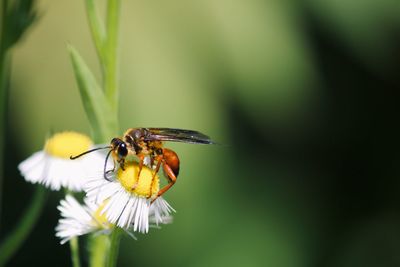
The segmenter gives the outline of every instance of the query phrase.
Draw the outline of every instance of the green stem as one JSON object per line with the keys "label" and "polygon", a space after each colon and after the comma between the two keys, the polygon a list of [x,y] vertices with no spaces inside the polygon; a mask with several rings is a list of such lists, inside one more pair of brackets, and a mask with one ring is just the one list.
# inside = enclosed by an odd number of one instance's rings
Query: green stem
{"label": "green stem", "polygon": [[80,267],[79,247],[78,238],[76,237],[74,237],[69,241],[70,245],[71,255],[71,259],[73,267]]}
{"label": "green stem", "polygon": [[[93,0],[86,0],[86,8],[88,20],[92,36],[101,65],[104,66],[105,63],[104,52],[105,42],[106,38],[106,34],[104,26],[98,15],[98,11],[95,4]],[[105,70],[103,66],[102,72],[103,70],[103,77],[105,73]]]}
{"label": "green stem", "polygon": [[115,267],[117,264],[119,250],[119,246],[121,237],[121,231],[119,228],[115,228],[112,233],[111,235],[110,248],[107,261],[107,267]]}
{"label": "green stem", "polygon": [[6,21],[7,1],[3,0],[1,7],[0,5],[1,10],[0,39],[0,218],[2,211],[2,199],[4,172],[4,162],[5,130],[7,125],[8,95],[9,83],[10,71],[11,57],[9,52],[7,52],[7,46],[8,42],[6,34]]}
{"label": "green stem", "polygon": [[90,267],[98,267],[105,266],[106,262],[106,256],[110,246],[110,242],[108,236],[104,235],[92,235],[89,240],[90,256],[91,261],[90,262]]}
{"label": "green stem", "polygon": [[0,246],[0,266],[4,266],[7,261],[11,258],[31,232],[37,221],[40,216],[43,207],[45,202],[46,190],[42,186],[38,186],[31,202],[30,206],[24,211],[23,216],[20,220],[15,228],[5,239]]}
{"label": "green stem", "polygon": [[[96,3],[92,0],[86,0],[87,13],[92,34],[102,68],[102,73],[104,94],[107,101],[111,108],[112,115],[117,122],[118,104],[118,83],[117,70],[118,62],[117,57],[118,35],[118,25],[120,4],[120,0],[108,0],[107,5],[105,29],[105,33],[95,8]],[[111,266],[115,266],[117,260],[120,234],[118,230],[114,230],[110,240],[108,236],[100,235],[91,237],[89,246],[90,250],[90,267]],[[109,137],[105,132],[99,135]],[[114,125],[107,125],[110,127],[116,126],[118,128],[118,123]],[[109,129],[107,130],[118,131],[119,129]],[[100,140],[106,142],[110,140]]]}
{"label": "green stem", "polygon": [[120,0],[108,0],[107,9],[107,14],[106,31],[107,37],[105,51],[106,67],[105,65],[106,70],[105,83],[105,94],[113,110],[116,112],[118,111],[118,86],[117,67],[118,61],[117,57],[118,39],[118,24],[120,4]]}

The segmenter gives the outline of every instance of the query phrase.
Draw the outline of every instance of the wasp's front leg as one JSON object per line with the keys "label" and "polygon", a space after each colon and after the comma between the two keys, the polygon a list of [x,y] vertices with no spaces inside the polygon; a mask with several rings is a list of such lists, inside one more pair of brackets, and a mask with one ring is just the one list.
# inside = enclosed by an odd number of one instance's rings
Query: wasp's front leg
{"label": "wasp's front leg", "polygon": [[[125,163],[125,159],[123,158],[122,158],[118,160],[118,163],[120,167],[124,172],[125,170],[125,166],[124,168]],[[115,169],[115,166],[114,167]]]}
{"label": "wasp's front leg", "polygon": [[139,169],[137,173],[137,177],[136,181],[132,187],[132,190],[135,190],[139,183],[139,180],[142,169],[144,164],[144,160],[145,156],[143,154],[139,154],[141,155],[138,155],[139,161]]}

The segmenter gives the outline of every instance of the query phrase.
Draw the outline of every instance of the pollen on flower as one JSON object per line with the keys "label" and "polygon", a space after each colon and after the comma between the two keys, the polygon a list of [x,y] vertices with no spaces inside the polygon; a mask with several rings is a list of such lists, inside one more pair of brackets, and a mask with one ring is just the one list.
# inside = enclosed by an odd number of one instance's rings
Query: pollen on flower
{"label": "pollen on flower", "polygon": [[[153,171],[147,167],[143,166],[140,174],[139,181],[137,185],[133,190],[133,188],[137,180],[137,176],[139,169],[139,165],[135,162],[130,162],[127,164],[125,164],[125,170],[119,169],[116,175],[122,186],[129,192],[134,193],[139,196],[148,197],[150,193],[150,189],[152,181],[153,175]],[[153,197],[159,190],[159,177],[157,174],[154,179],[151,192]]]}
{"label": "pollen on flower", "polygon": [[89,149],[92,144],[91,139],[85,135],[75,132],[70,131],[58,133],[54,135],[49,139],[46,142],[44,150],[49,154],[56,157],[64,158],[68,159],[70,156],[79,154]]}
{"label": "pollen on flower", "polygon": [[103,204],[101,204],[93,214],[93,224],[101,227],[104,228],[108,229],[113,227],[113,224],[112,224],[107,220],[106,215],[103,211],[104,208],[107,202],[108,201],[104,201]]}

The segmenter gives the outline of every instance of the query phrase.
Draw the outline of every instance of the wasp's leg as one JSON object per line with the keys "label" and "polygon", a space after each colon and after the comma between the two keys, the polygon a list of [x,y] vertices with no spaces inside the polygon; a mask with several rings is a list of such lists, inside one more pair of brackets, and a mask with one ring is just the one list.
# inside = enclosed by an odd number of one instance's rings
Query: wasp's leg
{"label": "wasp's leg", "polygon": [[157,164],[155,170],[154,168],[154,172],[152,176],[152,181],[151,179],[149,194],[148,198],[150,198],[152,195],[152,191],[153,185],[155,178],[155,177],[157,174],[160,168],[161,164],[163,161],[163,155],[159,155],[155,160],[157,161]]}
{"label": "wasp's leg", "polygon": [[132,187],[132,190],[136,189],[136,188],[138,185],[140,176],[144,163],[144,157],[145,159],[144,155],[138,155],[139,159],[139,171],[138,169],[137,177],[136,181]]}
{"label": "wasp's leg", "polygon": [[152,199],[151,204],[159,197],[161,196],[172,187],[175,183],[177,178],[174,172],[170,166],[167,163],[163,162],[163,169],[167,177],[168,177],[169,183],[166,185],[161,189],[159,191],[154,199]]}
{"label": "wasp's leg", "polygon": [[[125,165],[124,167],[125,163],[125,159],[123,158],[122,158],[118,160],[119,165],[122,170],[125,171]],[[115,163],[114,165],[114,170],[115,168]]]}

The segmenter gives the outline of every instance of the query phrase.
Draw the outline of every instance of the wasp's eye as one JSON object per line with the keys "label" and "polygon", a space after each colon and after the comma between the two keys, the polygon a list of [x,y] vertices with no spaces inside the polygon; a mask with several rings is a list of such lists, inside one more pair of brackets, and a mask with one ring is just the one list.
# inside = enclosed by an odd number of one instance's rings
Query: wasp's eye
{"label": "wasp's eye", "polygon": [[121,143],[118,147],[118,156],[121,158],[126,157],[128,153],[128,151],[125,143]]}

